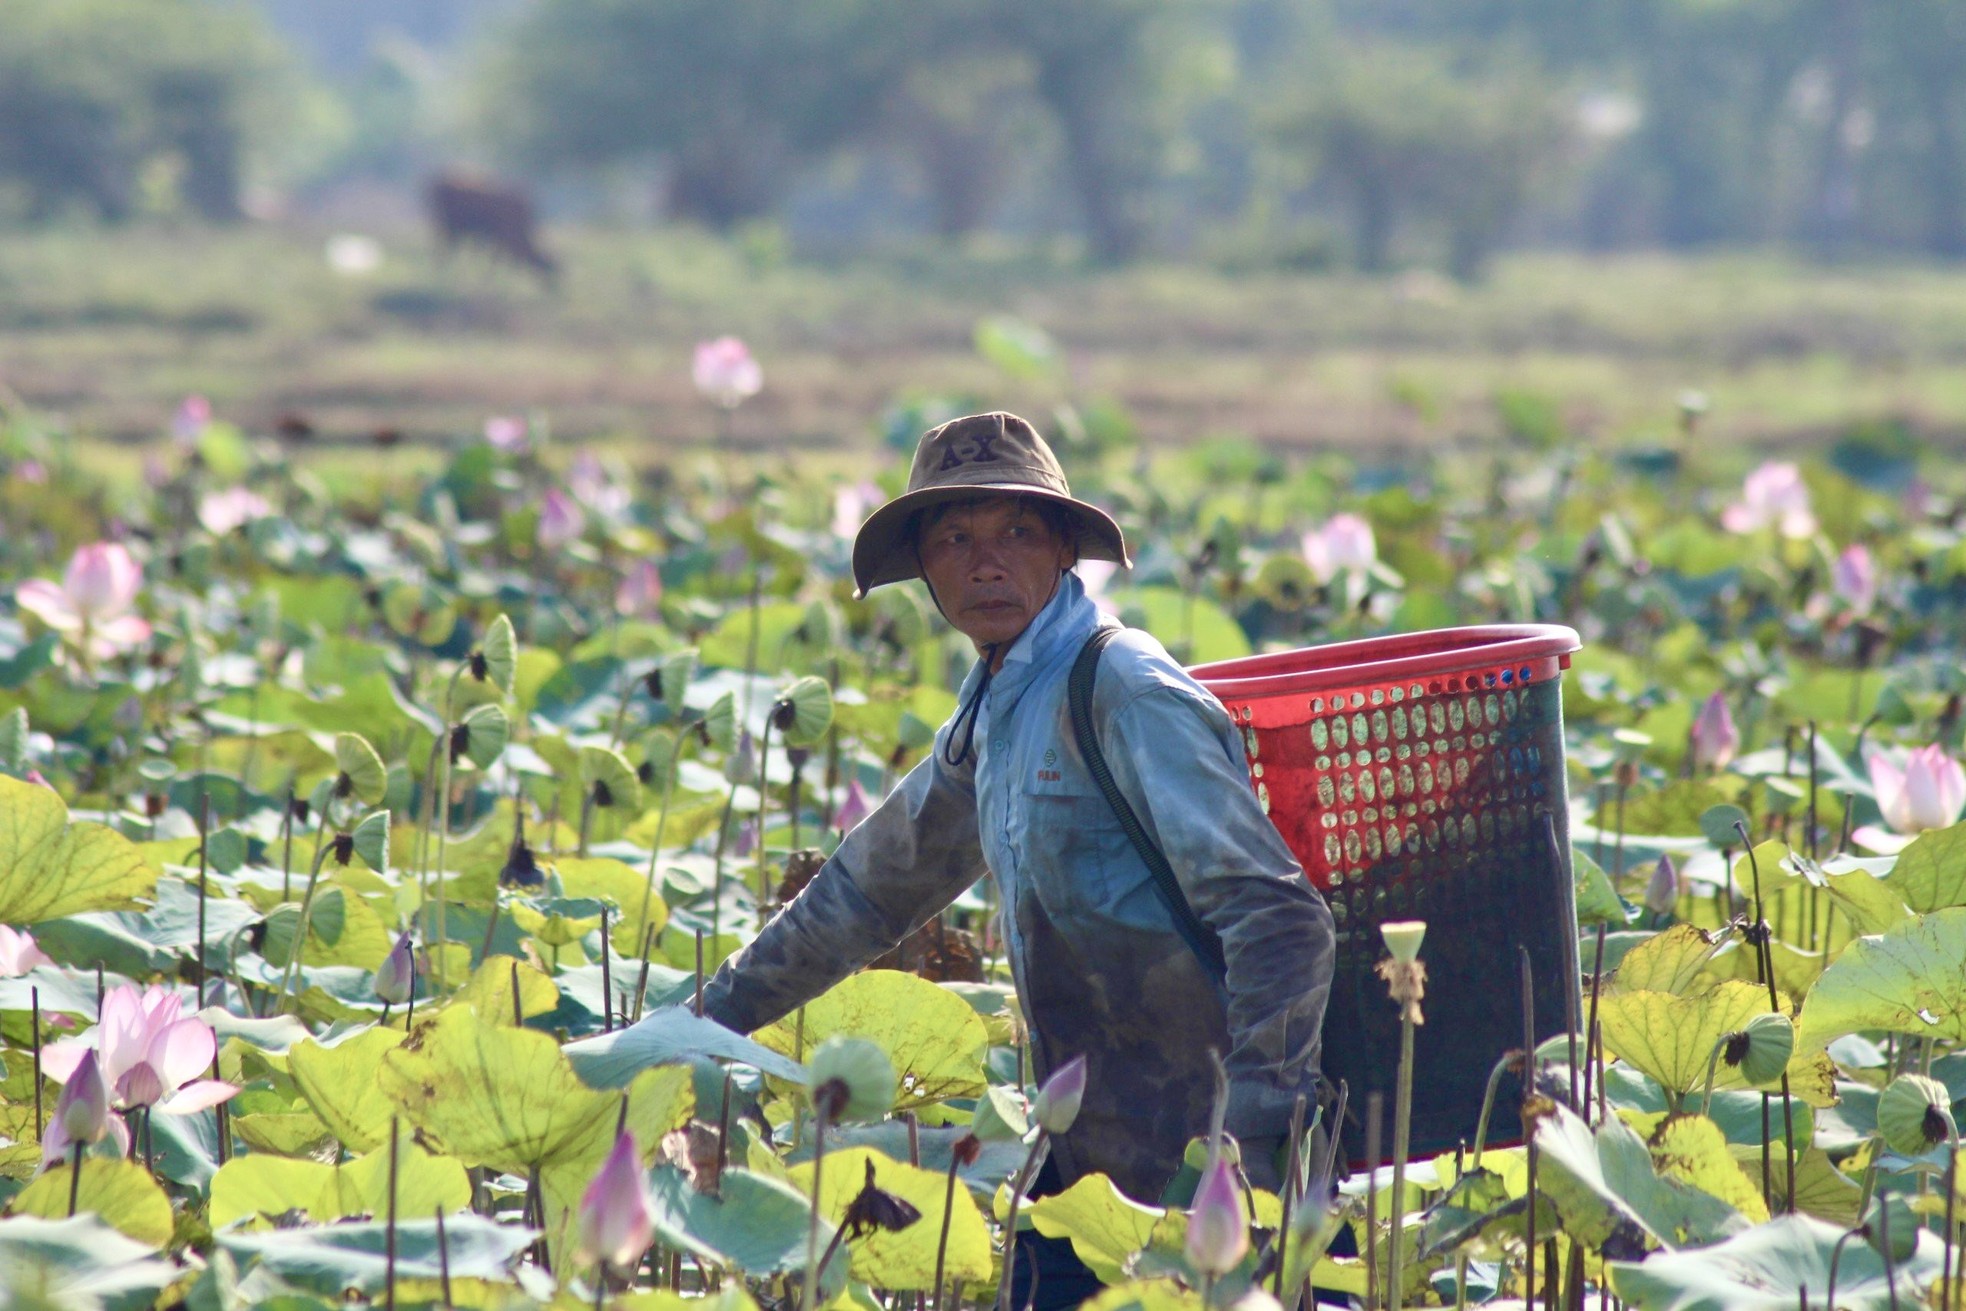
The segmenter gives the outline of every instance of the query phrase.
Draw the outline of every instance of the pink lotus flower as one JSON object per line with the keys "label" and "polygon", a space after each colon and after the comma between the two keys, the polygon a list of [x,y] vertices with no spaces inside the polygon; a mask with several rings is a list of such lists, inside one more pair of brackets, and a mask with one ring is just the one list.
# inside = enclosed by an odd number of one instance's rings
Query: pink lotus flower
{"label": "pink lotus flower", "polygon": [[1868,824],[1853,831],[1853,838],[1871,850],[1887,854],[1903,849],[1919,832],[1953,826],[1966,804],[1966,771],[1936,743],[1910,752],[1902,768],[1881,752],[1869,755],[1867,763],[1876,799],[1888,832]]}
{"label": "pink lotus flower", "polygon": [[835,491],[831,529],[834,535],[850,543],[856,536],[861,525],[867,517],[884,499],[881,489],[870,481],[840,487]]}
{"label": "pink lotus flower", "polygon": [[660,614],[659,606],[663,593],[663,585],[659,569],[654,563],[644,559],[631,566],[617,587],[614,602],[617,613],[626,618],[654,619]]}
{"label": "pink lotus flower", "polygon": [[376,970],[373,987],[377,999],[390,1006],[400,1005],[410,1000],[413,995],[416,969],[414,953],[412,947],[412,931],[406,930],[401,935],[390,952]]}
{"label": "pink lotus flower", "polygon": [[537,539],[540,546],[550,550],[557,549],[581,537],[585,529],[585,515],[572,498],[557,488],[548,489],[543,499],[537,531]]}
{"label": "pink lotus flower", "polygon": [[1369,570],[1376,561],[1376,544],[1371,525],[1357,514],[1343,513],[1334,516],[1318,529],[1303,535],[1302,548],[1305,559],[1319,584],[1327,584],[1342,573],[1362,573]]}
{"label": "pink lotus flower", "polygon": [[25,930],[17,931],[8,926],[0,925],[0,977],[10,978],[21,976],[37,966],[53,964],[51,960],[39,947],[32,935]]}
{"label": "pink lotus flower", "polygon": [[13,476],[23,482],[32,485],[45,485],[48,480],[48,470],[39,460],[25,459],[16,464],[12,471]]}
{"label": "pink lotus flower", "polygon": [[762,370],[744,342],[735,336],[726,336],[698,344],[695,350],[692,369],[693,381],[700,392],[724,408],[733,408],[760,391],[762,386]]}
{"label": "pink lotus flower", "polygon": [[632,1268],[654,1238],[654,1210],[645,1175],[632,1134],[625,1131],[620,1134],[603,1165],[582,1195],[577,1214],[578,1246],[582,1257],[621,1269]]}
{"label": "pink lotus flower", "polygon": [[1208,1275],[1219,1276],[1235,1268],[1249,1250],[1249,1238],[1244,1203],[1233,1172],[1225,1157],[1217,1152],[1210,1161],[1197,1188],[1190,1211],[1186,1236],[1186,1253],[1196,1269]]}
{"label": "pink lotus flower", "polygon": [[1674,914],[1682,890],[1678,873],[1669,855],[1662,854],[1649,879],[1644,897],[1644,904],[1648,909],[1661,916]]}
{"label": "pink lotus flower", "polygon": [[1740,745],[1740,737],[1722,693],[1716,691],[1704,703],[1691,729],[1690,742],[1694,768],[1704,770],[1722,770],[1734,757]]}
{"label": "pink lotus flower", "polygon": [[195,441],[209,424],[212,417],[212,408],[207,398],[198,394],[191,394],[183,399],[173,417],[172,430],[175,437],[181,445],[188,445]]}
{"label": "pink lotus flower", "polygon": [[79,1067],[85,1055],[93,1051],[100,1063],[101,1075],[118,1110],[148,1106],[158,1113],[180,1115],[201,1111],[231,1098],[240,1090],[230,1083],[197,1077],[210,1068],[217,1048],[212,1026],[194,1017],[181,1017],[182,998],[156,985],[139,995],[134,986],[125,984],[109,990],[103,1001],[101,1019],[95,1027],[81,1035],[48,1045],[43,1051],[43,1067],[49,1076],[63,1082]]}
{"label": "pink lotus flower", "polygon": [[847,833],[867,818],[872,809],[868,799],[857,778],[851,778],[848,782],[844,799],[834,818],[834,827],[842,834]]}
{"label": "pink lotus flower", "polygon": [[1862,543],[1852,545],[1839,554],[1832,568],[1832,583],[1836,593],[1855,615],[1861,616],[1868,613],[1875,603],[1878,585],[1875,566],[1868,550]]}
{"label": "pink lotus flower", "polygon": [[1810,506],[1810,494],[1797,466],[1792,462],[1772,461],[1763,464],[1746,476],[1742,501],[1728,505],[1722,515],[1723,526],[1732,532],[1744,534],[1775,526],[1783,536],[1798,539],[1810,536],[1816,530],[1816,520]]}
{"label": "pink lotus flower", "polygon": [[253,520],[270,516],[273,510],[265,498],[243,487],[237,487],[207,494],[200,501],[198,511],[199,522],[215,536],[223,536]]}
{"label": "pink lotus flower", "polygon": [[84,1052],[68,1076],[42,1138],[42,1170],[66,1160],[75,1144],[92,1145],[106,1136],[114,1136],[120,1152],[128,1152],[130,1144],[127,1127],[121,1119],[110,1114],[108,1094],[95,1052],[91,1050]]}
{"label": "pink lotus flower", "polygon": [[568,485],[576,499],[604,517],[616,517],[626,511],[632,499],[628,489],[615,481],[602,461],[590,451],[583,449],[576,455],[568,475]]}
{"label": "pink lotus flower", "polygon": [[521,416],[501,415],[488,418],[485,422],[483,431],[486,441],[496,449],[509,453],[514,453],[524,450],[528,443],[529,432],[527,423]]}
{"label": "pink lotus flower", "polygon": [[128,613],[142,587],[142,571],[124,546],[110,542],[99,542],[79,548],[70,559],[60,586],[38,578],[25,581],[17,586],[14,598],[20,607],[36,615],[52,629],[73,636],[90,658],[102,658],[146,641],[152,632],[149,624],[139,616]]}

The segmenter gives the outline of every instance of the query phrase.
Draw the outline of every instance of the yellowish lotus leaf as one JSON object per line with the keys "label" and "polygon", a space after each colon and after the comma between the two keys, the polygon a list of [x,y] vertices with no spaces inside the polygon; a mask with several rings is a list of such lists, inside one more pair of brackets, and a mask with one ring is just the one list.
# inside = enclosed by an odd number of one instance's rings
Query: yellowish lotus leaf
{"label": "yellowish lotus leaf", "polygon": [[[1857,1180],[1838,1169],[1822,1149],[1809,1147],[1797,1159],[1795,1199],[1798,1210],[1844,1228],[1856,1226],[1862,1190]],[[1729,1147],[1738,1165],[1758,1189],[1762,1159],[1759,1145],[1734,1143]],[[1787,1159],[1778,1142],[1769,1154],[1770,1196],[1786,1200]]]}
{"label": "yellowish lotus leaf", "polygon": [[[1205,1304],[1198,1293],[1168,1279],[1155,1279],[1124,1283],[1107,1288],[1081,1305],[1081,1311],[1203,1311]],[[1314,1272],[1313,1277],[1321,1288],[1337,1287],[1326,1283]],[[1358,1290],[1362,1295],[1365,1285],[1361,1276]]]}
{"label": "yellowish lotus leaf", "polygon": [[[215,1229],[252,1216],[278,1217],[291,1210],[301,1210],[314,1220],[323,1223],[356,1216],[387,1217],[388,1149],[386,1145],[340,1167],[306,1159],[291,1160],[256,1154],[232,1158],[212,1178],[210,1220]],[[441,1208],[449,1213],[469,1205],[471,1184],[462,1166],[454,1159],[430,1155],[408,1140],[407,1133],[398,1148],[397,1216],[422,1220]]]}
{"label": "yellowish lotus leaf", "polygon": [[976,1097],[986,1086],[982,1063],[988,1044],[988,1032],[974,1010],[959,996],[915,975],[891,970],[869,970],[852,976],[804,1007],[803,1050],[800,1050],[797,1012],[752,1035],[763,1045],[798,1060],[808,1056],[825,1039],[836,1034],[864,1038],[887,1052],[898,1076],[895,1113],[952,1097]]}
{"label": "yellowish lotus leaf", "polygon": [[1682,1115],[1669,1117],[1654,1133],[1648,1144],[1660,1176],[1674,1178],[1720,1199],[1757,1225],[1770,1217],[1758,1183],[1750,1181],[1728,1149],[1725,1137],[1718,1125],[1704,1116]]}
{"label": "yellowish lotus leaf", "polygon": [[1029,1214],[1037,1232],[1051,1238],[1069,1237],[1076,1255],[1106,1284],[1119,1284],[1124,1278],[1124,1265],[1145,1246],[1164,1210],[1145,1206],[1125,1196],[1104,1173],[1083,1176],[1063,1192],[1036,1200],[1029,1205]]}
{"label": "yellowish lotus leaf", "polygon": [[559,1004],[559,990],[550,977],[533,965],[510,956],[494,955],[486,958],[454,996],[452,1003],[473,1007],[483,1019],[495,1024],[510,1025],[514,1023],[513,993],[516,979],[520,1009],[526,1019],[549,1013]]}
{"label": "yellowish lotus leaf", "polygon": [[134,843],[108,827],[92,822],[69,823],[68,807],[51,788],[0,775],[0,924],[26,925],[81,912],[140,908],[153,891],[159,874]]}
{"label": "yellowish lotus leaf", "polygon": [[296,1044],[288,1053],[290,1073],[316,1114],[351,1152],[368,1152],[387,1143],[390,1117],[398,1111],[395,1104],[382,1090],[378,1079],[384,1057],[405,1040],[402,1031],[371,1027],[354,1032],[331,1046],[312,1039]]}
{"label": "yellowish lotus leaf", "polygon": [[1623,992],[1647,991],[1683,995],[1692,990],[1717,952],[1727,945],[1727,938],[1714,940],[1693,925],[1681,923],[1665,930],[1633,947],[1622,960],[1610,981],[1614,991]]}
{"label": "yellowish lotus leaf", "polygon": [[262,1112],[228,1117],[228,1123],[234,1135],[253,1152],[276,1157],[309,1157],[335,1144],[335,1135],[327,1124],[308,1109],[290,1112]]}
{"label": "yellowish lotus leaf", "polygon": [[[171,1241],[175,1221],[170,1201],[148,1171],[138,1162],[84,1156],[75,1212],[93,1212],[111,1227],[138,1242],[160,1250]],[[62,1220],[69,1215],[71,1164],[61,1164],[36,1177],[10,1204],[10,1213]]]}
{"label": "yellowish lotus leaf", "polygon": [[1605,1049],[1681,1096],[1703,1086],[1714,1045],[1723,1035],[1742,1029],[1750,1017],[1770,1010],[1766,989],[1731,979],[1707,991],[1683,998],[1664,991],[1614,991],[1599,998],[1600,1018]]}
{"label": "yellowish lotus leaf", "polygon": [[637,870],[621,861],[609,858],[560,857],[555,862],[565,895],[570,898],[593,898],[612,902],[621,913],[611,915],[609,921],[618,952],[631,957],[638,951],[642,938],[639,930],[645,897],[647,902],[647,922],[659,933],[668,921],[668,909],[660,893],[649,891],[646,872]]}
{"label": "yellowish lotus leaf", "polygon": [[[541,1175],[545,1236],[555,1268],[561,1268],[572,1247],[578,1202],[615,1141],[622,1091],[595,1093],[582,1087],[587,1096],[598,1098],[608,1109],[589,1126],[588,1137],[569,1141],[557,1159],[543,1166]],[[688,1123],[695,1106],[691,1069],[685,1065],[651,1068],[636,1076],[625,1091],[629,1102],[626,1126],[634,1135],[645,1163],[652,1160],[665,1133]]]}
{"label": "yellowish lotus leaf", "polygon": [[[867,1181],[866,1164],[873,1163],[875,1186],[913,1205],[922,1217],[899,1231],[876,1230],[847,1240],[852,1255],[851,1276],[875,1287],[906,1291],[931,1289],[943,1220],[946,1174],[908,1165],[869,1148],[853,1148],[826,1153],[821,1185],[820,1210],[825,1219],[837,1226]],[[991,1241],[988,1227],[966,1188],[956,1188],[951,1208],[945,1277],[973,1283],[987,1279],[991,1270]],[[808,1163],[792,1167],[789,1181],[804,1195],[810,1195],[813,1166]]]}

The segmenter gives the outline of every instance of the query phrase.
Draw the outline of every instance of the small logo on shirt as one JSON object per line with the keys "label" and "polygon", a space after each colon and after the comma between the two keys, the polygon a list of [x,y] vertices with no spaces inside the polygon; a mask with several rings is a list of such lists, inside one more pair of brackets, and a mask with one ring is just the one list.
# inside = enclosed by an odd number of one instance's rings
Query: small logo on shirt
{"label": "small logo on shirt", "polygon": [[1037,774],[1037,779],[1042,782],[1053,782],[1060,781],[1062,777],[1061,771],[1054,769],[1038,769]]}
{"label": "small logo on shirt", "polygon": [[1047,766],[1051,766],[1057,764],[1057,754],[1055,748],[1047,748],[1043,757],[1043,763]]}

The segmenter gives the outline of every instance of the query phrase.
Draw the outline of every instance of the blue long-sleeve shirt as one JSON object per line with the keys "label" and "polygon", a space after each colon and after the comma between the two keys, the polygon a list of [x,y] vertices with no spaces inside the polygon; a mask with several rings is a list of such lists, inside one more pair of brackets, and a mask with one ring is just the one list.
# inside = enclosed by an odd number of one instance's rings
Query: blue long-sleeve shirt
{"label": "blue long-sleeve shirt", "polygon": [[[1331,916],[1252,793],[1240,737],[1220,705],[1147,634],[1128,629],[1104,649],[1092,709],[1098,740],[1121,790],[1173,868],[1195,913],[1221,937],[1228,968],[1220,988],[1177,933],[1150,876],[1083,762],[1070,724],[1066,679],[1083,643],[1104,620],[1069,572],[1046,607],[1013,644],[985,692],[971,754],[957,767],[945,763],[953,721],[939,731],[934,749],[868,819],[852,831],[810,885],[705,987],[705,1013],[743,1032],[784,1015],[892,947],[988,872],[999,889],[1007,951],[1040,1078],[1077,1054],[1088,1058],[1088,1086],[1077,1123],[1053,1145],[1065,1182],[1101,1170],[1131,1195],[1154,1198],[1177,1166],[1186,1140],[1206,1130],[1214,1086],[1210,1049],[1223,1053],[1231,1080],[1226,1128],[1247,1143],[1283,1135],[1297,1094],[1314,1095],[1322,1021],[1335,958]],[[966,705],[982,673],[978,665],[958,699]]]}

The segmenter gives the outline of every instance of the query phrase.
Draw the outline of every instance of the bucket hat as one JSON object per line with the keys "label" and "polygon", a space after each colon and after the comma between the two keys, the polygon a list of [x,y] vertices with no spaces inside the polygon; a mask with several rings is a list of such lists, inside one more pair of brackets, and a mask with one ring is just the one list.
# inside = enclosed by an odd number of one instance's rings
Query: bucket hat
{"label": "bucket hat", "polygon": [[877,509],[860,527],[853,545],[852,562],[858,597],[876,587],[921,576],[911,534],[914,516],[937,505],[998,492],[1029,496],[1065,507],[1079,524],[1079,556],[1131,566],[1123,534],[1110,514],[1072,497],[1064,471],[1054,452],[1028,421],[1000,411],[957,418],[928,431],[918,444],[905,492]]}

